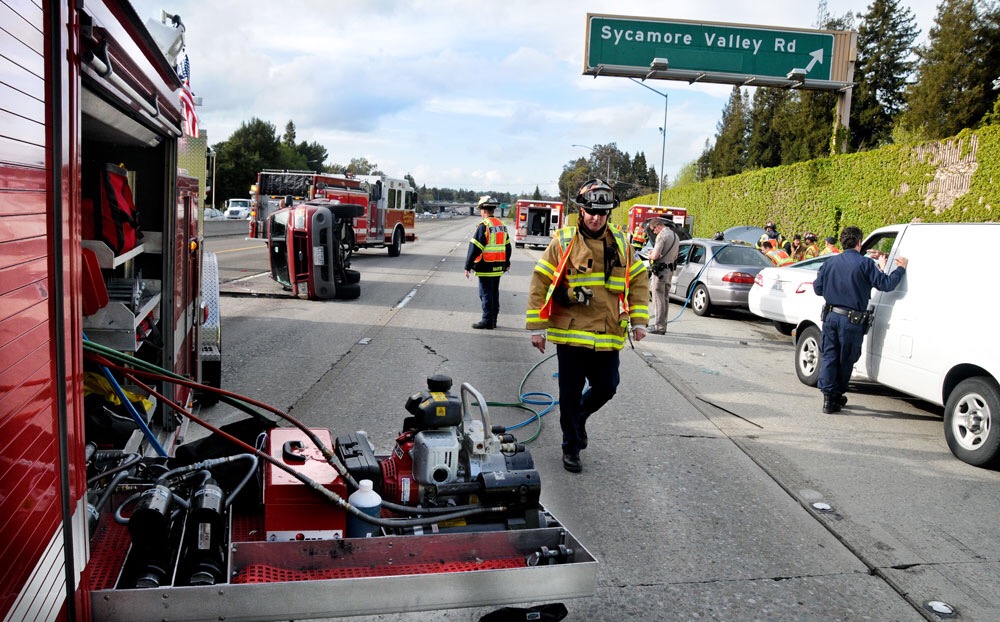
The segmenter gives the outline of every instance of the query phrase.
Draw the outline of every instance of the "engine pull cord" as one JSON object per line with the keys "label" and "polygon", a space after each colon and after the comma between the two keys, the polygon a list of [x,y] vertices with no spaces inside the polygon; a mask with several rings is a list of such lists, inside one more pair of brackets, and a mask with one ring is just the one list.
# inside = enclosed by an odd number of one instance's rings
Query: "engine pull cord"
{"label": "engine pull cord", "polygon": [[[339,495],[329,490],[307,476],[260,450],[251,446],[192,414],[188,413],[179,405],[132,377],[143,390],[148,390],[165,404],[176,410],[210,431],[232,442],[294,477],[312,490],[359,519],[377,526],[390,528],[411,527],[435,524],[440,522],[484,514],[504,513],[509,509],[505,506],[475,507],[422,518],[392,519],[371,516],[354,507]],[[387,507],[384,501],[382,507]]]}

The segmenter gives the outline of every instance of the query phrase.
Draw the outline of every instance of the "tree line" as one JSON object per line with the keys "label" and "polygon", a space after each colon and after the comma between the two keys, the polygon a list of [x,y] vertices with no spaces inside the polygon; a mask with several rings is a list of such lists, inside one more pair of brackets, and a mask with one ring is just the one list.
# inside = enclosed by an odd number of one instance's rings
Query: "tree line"
{"label": "tree line", "polygon": [[[248,197],[251,184],[256,183],[257,173],[265,169],[304,171],[335,174],[376,175],[386,174],[374,163],[363,157],[352,158],[348,163],[327,163],[329,155],[327,149],[317,142],[297,141],[295,125],[291,119],[286,123],[284,132],[279,136],[274,124],[255,117],[245,122],[226,140],[212,145],[216,160],[213,186],[216,190],[216,204],[220,206],[225,199]],[[519,197],[510,193],[501,192],[419,186],[410,173],[403,175],[418,192],[418,206],[435,201],[462,203],[476,203],[481,195],[489,194],[501,202],[511,203]],[[387,173],[394,178],[398,173]],[[536,186],[535,194],[541,196]]]}
{"label": "tree line", "polygon": [[874,0],[857,20],[851,12],[837,18],[828,13],[825,0],[820,0],[816,27],[831,30],[853,30],[857,25],[858,45],[848,135],[834,136],[836,93],[756,87],[751,99],[749,89],[735,86],[722,112],[713,141],[707,141],[700,157],[683,168],[674,185],[830,156],[836,142],[846,140],[846,149],[854,153],[897,143],[941,139],[990,122],[998,116],[996,82],[1000,73],[1000,8],[991,0],[942,0],[925,45],[913,46],[919,33],[912,12],[898,0]]}

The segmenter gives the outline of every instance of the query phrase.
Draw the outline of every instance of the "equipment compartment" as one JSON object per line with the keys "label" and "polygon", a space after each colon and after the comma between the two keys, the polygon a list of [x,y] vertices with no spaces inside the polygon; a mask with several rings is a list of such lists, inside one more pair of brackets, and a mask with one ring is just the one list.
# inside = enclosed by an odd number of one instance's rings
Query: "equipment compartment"
{"label": "equipment compartment", "polygon": [[228,565],[231,583],[212,586],[114,590],[100,590],[93,594],[94,619],[126,622],[136,619],[136,612],[147,612],[150,618],[172,622],[223,618],[228,622],[322,618],[512,604],[592,596],[596,586],[597,560],[564,528],[560,526],[525,530],[292,542],[232,542]]}

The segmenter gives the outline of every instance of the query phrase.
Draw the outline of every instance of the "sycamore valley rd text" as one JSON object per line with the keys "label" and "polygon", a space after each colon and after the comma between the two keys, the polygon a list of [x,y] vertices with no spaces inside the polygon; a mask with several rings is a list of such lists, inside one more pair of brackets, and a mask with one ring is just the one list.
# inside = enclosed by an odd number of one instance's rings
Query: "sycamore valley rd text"
{"label": "sycamore valley rd text", "polygon": [[[612,40],[614,45],[618,46],[623,42],[641,42],[683,46],[691,46],[694,40],[694,36],[690,34],[626,29],[617,29],[606,25],[601,27],[600,38],[604,40]],[[706,47],[752,50],[756,55],[764,41],[763,39],[752,39],[736,33],[724,34],[709,31],[703,33]],[[796,53],[796,40],[777,37],[774,40],[774,52]]]}

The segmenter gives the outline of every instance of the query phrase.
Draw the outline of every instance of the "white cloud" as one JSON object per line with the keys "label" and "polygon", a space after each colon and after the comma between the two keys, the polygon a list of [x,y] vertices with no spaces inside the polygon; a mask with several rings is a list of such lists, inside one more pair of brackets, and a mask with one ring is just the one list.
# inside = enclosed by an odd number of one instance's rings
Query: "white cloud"
{"label": "white cloud", "polygon": [[[288,120],[295,121],[298,140],[317,141],[328,148],[331,161],[345,163],[354,157],[366,157],[393,175],[413,174],[419,184],[530,193],[537,186],[553,194],[563,164],[587,152],[571,145],[614,143],[632,155],[639,151],[659,170],[664,103],[659,96],[621,78],[582,76],[587,12],[664,18],[811,28],[816,19],[816,6],[796,0],[749,3],[733,0],[592,0],[585,5],[574,0],[482,2],[463,0],[284,0],[280,2],[221,0],[138,0],[132,3],[141,17],[158,16],[161,8],[180,15],[186,25],[194,91],[205,103],[198,113],[212,143],[224,140],[242,123],[256,117],[274,124],[280,134]],[[650,80],[650,87],[669,93],[665,169],[671,177],[686,163],[695,159],[714,132],[731,87]],[[829,13],[864,12],[871,0],[827,0]],[[922,30],[932,25],[936,0],[910,2]]]}

